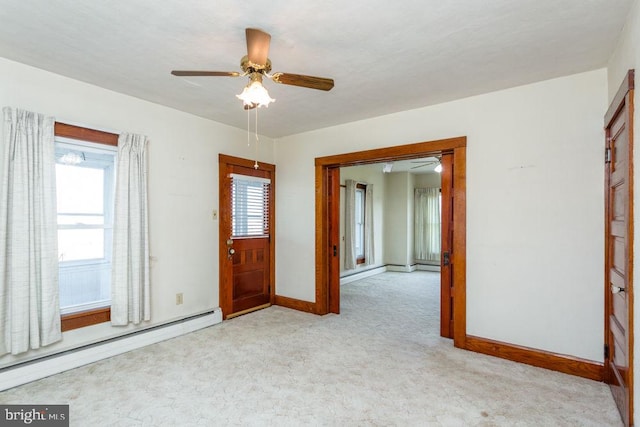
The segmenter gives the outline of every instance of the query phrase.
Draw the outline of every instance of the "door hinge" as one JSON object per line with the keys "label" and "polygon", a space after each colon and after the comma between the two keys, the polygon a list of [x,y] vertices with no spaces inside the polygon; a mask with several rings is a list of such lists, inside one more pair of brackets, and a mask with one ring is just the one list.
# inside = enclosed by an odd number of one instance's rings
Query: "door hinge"
{"label": "door hinge", "polygon": [[608,344],[604,344],[604,360],[609,359],[609,346]]}
{"label": "door hinge", "polygon": [[608,146],[605,150],[605,163],[610,163],[611,161],[611,148],[609,147]]}

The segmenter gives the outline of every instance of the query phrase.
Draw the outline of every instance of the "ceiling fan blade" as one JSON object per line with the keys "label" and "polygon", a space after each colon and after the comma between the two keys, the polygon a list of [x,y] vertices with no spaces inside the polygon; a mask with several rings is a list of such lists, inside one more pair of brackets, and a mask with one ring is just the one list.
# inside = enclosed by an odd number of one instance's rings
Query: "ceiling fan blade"
{"label": "ceiling fan blade", "polygon": [[208,71],[204,71],[182,70],[173,70],[170,74],[177,76],[220,76],[237,77],[241,74],[237,72],[230,72]]}
{"label": "ceiling fan blade", "polygon": [[248,58],[250,62],[257,65],[264,66],[267,64],[271,35],[259,29],[247,28],[246,31],[246,37]]}
{"label": "ceiling fan blade", "polygon": [[298,86],[327,91],[331,90],[334,86],[334,81],[333,79],[286,73],[276,73],[272,75],[272,80],[277,83]]}
{"label": "ceiling fan blade", "polygon": [[428,164],[423,164],[421,165],[412,167],[409,169],[415,169],[424,167],[430,165]]}

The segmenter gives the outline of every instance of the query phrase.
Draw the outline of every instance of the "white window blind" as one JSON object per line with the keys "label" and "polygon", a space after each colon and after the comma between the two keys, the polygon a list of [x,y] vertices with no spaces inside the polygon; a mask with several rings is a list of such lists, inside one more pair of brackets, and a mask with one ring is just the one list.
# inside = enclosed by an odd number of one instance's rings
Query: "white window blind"
{"label": "white window blind", "polygon": [[232,233],[234,237],[265,236],[269,236],[269,202],[270,180],[263,178],[235,174],[231,174],[232,184],[231,197],[232,195]]}

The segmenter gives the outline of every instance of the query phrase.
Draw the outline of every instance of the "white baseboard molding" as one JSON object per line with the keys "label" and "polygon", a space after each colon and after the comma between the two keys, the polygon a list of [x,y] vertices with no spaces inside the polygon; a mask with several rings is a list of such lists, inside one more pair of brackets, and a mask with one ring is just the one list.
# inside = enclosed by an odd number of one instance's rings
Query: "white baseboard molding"
{"label": "white baseboard molding", "polygon": [[6,368],[0,371],[0,391],[5,390],[75,368],[124,353],[132,350],[173,338],[211,326],[222,322],[222,311],[217,307],[214,311],[146,329],[133,332],[120,337],[113,338],[106,341],[52,355]]}
{"label": "white baseboard molding", "polygon": [[412,272],[416,270],[416,266],[415,264],[413,265],[386,265],[387,271],[400,272],[408,272],[406,273]]}
{"label": "white baseboard molding", "polygon": [[419,271],[423,271],[440,272],[441,270],[439,265],[420,264],[416,264],[416,269]]}
{"label": "white baseboard molding", "polygon": [[340,285],[342,285],[379,274],[387,271],[387,266],[382,266],[380,267],[374,268],[359,272],[348,275],[340,278]]}

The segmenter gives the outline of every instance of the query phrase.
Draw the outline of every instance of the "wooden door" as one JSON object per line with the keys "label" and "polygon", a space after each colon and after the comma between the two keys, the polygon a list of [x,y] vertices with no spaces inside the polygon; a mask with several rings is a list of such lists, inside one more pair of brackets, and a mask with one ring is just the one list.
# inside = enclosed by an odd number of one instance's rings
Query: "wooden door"
{"label": "wooden door", "polygon": [[[339,275],[340,267],[340,257],[339,253],[340,247],[340,235],[339,230],[340,216],[340,168],[335,167],[330,169],[327,175],[328,196],[328,213],[329,217],[328,234],[329,257],[328,264],[329,271],[333,273],[329,275],[329,294],[340,295],[340,279]],[[330,313],[340,314],[340,298],[331,298],[327,295],[329,310]]]}
{"label": "wooden door", "polygon": [[441,179],[441,305],[441,318],[440,325],[442,337],[453,338],[454,326],[453,306],[454,302],[453,295],[453,209],[454,205],[453,190],[453,153],[442,154],[441,161],[442,166]]}
{"label": "wooden door", "polygon": [[273,253],[274,233],[275,166],[259,162],[259,169],[254,168],[252,161],[220,155],[220,245],[220,303],[225,319],[269,306],[275,298],[273,286],[274,280],[274,264]]}
{"label": "wooden door", "polygon": [[632,278],[633,258],[633,169],[632,165],[633,149],[633,72],[630,72],[614,100],[605,117],[606,144],[605,173],[606,184],[605,265],[605,378],[608,383],[625,425],[632,425],[633,403],[633,319],[632,315],[633,297],[633,282]]}

